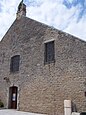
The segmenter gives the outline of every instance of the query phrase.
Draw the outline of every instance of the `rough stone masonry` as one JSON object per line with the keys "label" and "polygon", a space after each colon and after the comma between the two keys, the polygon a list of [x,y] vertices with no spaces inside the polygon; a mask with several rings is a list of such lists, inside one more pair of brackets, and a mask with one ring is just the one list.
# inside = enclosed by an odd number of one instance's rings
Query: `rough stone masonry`
{"label": "rough stone masonry", "polygon": [[[28,18],[19,14],[20,18],[16,19],[10,28],[5,35],[0,43],[0,98],[3,102],[5,107],[7,108],[11,108],[15,107],[19,110],[32,112],[39,113],[44,113],[50,115],[63,115],[64,113],[64,109],[63,105],[65,99],[71,100],[73,104],[72,109],[72,111],[77,111],[79,112],[86,111],[86,78],[86,42],[83,41],[73,36],[43,24],[36,21]],[[55,58],[54,61],[50,61],[46,63],[45,62],[45,44],[51,42],[54,41],[54,54]],[[14,72],[13,73],[10,69],[11,63],[11,59],[15,56],[20,56],[19,65],[19,70]],[[18,64],[17,61],[12,60],[12,64],[13,68],[12,69],[16,67],[15,62]]]}

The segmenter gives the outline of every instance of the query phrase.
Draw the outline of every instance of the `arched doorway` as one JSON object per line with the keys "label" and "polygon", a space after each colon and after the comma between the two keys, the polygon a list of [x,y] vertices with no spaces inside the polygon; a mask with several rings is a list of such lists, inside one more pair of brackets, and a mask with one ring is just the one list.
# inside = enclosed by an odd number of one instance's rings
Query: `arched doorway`
{"label": "arched doorway", "polygon": [[11,109],[17,109],[17,97],[18,87],[14,86],[13,86],[9,88],[9,103],[8,108]]}

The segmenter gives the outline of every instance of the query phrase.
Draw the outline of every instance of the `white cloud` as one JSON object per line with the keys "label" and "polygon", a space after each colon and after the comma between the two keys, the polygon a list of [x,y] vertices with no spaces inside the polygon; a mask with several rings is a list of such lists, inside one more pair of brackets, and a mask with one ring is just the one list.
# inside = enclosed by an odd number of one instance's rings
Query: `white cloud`
{"label": "white cloud", "polygon": [[78,1],[76,0],[65,0],[68,2],[72,3]]}
{"label": "white cloud", "polygon": [[[29,17],[39,21],[47,24],[51,26],[53,26],[58,29],[63,30],[67,32],[85,40],[86,40],[86,29],[84,29],[83,30],[83,26],[85,28],[86,26],[86,15],[85,15],[77,22],[80,12],[82,8],[83,7],[79,4],[75,6],[72,6],[69,10],[63,3],[64,0],[29,0],[29,3],[28,0],[26,0],[26,4],[27,3],[30,5],[28,6],[27,7],[27,17]],[[11,1],[13,0],[2,0],[1,2],[0,0],[0,4],[2,5],[1,9],[2,7],[2,12],[0,12],[0,28],[2,28],[0,32],[0,37],[2,37],[5,33],[11,24],[12,24],[13,20],[15,20],[17,8],[18,5],[21,0],[19,1],[15,0]],[[72,0],[66,0],[71,3],[74,1]]]}
{"label": "white cloud", "polygon": [[81,38],[86,41],[86,28],[85,30],[86,26],[86,19],[85,21],[86,17],[85,15],[77,24],[76,21],[71,22],[70,25],[71,26],[68,26],[65,30],[66,32],[70,32],[69,33]]}
{"label": "white cloud", "polygon": [[2,39],[2,38],[5,34],[15,19],[16,15],[16,9],[17,11],[16,7],[17,9],[16,5],[17,7],[19,3],[17,0],[11,1],[13,0],[1,0],[0,3],[0,8],[1,6],[0,13],[0,39]]}
{"label": "white cloud", "polygon": [[[86,25],[85,16],[83,16],[83,18],[78,22],[77,23],[79,15],[82,8],[83,7],[79,4],[75,6],[74,6],[69,9],[64,5],[62,0],[59,1],[55,0],[56,1],[50,0],[46,0],[46,1],[44,0],[38,7],[30,6],[26,9],[28,9],[28,13],[27,14],[28,16],[41,22],[43,22],[49,25],[56,27],[57,29],[64,30],[64,31],[76,36],[85,40],[86,34],[85,35],[86,31],[85,28],[83,32],[82,29],[83,31],[83,24],[84,26]],[[73,0],[68,1],[71,2],[73,2]]]}

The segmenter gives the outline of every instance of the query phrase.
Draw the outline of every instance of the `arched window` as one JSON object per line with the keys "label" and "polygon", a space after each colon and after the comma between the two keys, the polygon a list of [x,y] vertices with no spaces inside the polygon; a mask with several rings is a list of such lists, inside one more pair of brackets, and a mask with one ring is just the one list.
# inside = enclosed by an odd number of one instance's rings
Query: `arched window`
{"label": "arched window", "polygon": [[11,57],[10,70],[11,72],[15,72],[19,71],[19,65],[20,59],[20,55],[16,55],[12,57]]}

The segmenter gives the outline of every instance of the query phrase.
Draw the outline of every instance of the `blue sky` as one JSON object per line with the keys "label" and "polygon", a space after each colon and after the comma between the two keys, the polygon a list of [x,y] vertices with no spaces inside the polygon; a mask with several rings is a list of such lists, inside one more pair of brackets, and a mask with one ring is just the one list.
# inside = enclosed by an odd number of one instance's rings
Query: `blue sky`
{"label": "blue sky", "polygon": [[65,0],[63,2],[63,4],[69,9],[73,8],[71,7],[76,7],[78,5],[82,6],[81,7],[79,15],[77,19],[78,22],[83,16],[85,12],[86,14],[86,8],[85,10],[86,7],[85,0],[74,0],[70,2],[71,1]]}
{"label": "blue sky", "polygon": [[[27,6],[27,17],[31,18],[38,21],[54,27],[65,32],[69,33],[86,41],[86,9],[86,0],[24,0],[24,2]],[[6,32],[9,28],[16,18],[16,14],[18,5],[19,4],[21,0],[0,0],[0,32],[0,40],[2,39]]]}

